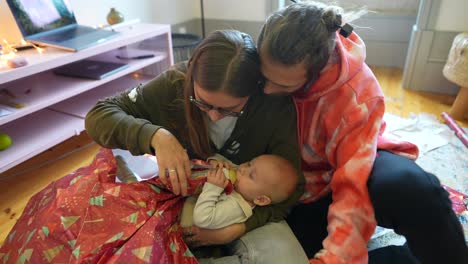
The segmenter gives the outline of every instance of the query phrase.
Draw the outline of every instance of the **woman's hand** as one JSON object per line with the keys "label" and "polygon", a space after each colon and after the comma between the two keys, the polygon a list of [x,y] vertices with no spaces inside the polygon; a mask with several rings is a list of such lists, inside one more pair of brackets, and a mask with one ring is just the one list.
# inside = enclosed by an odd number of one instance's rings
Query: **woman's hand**
{"label": "woman's hand", "polygon": [[187,196],[187,179],[191,176],[190,161],[188,156],[185,150],[174,135],[164,128],[160,128],[153,136],[151,142],[152,147],[155,149],[159,170],[159,177],[164,184],[167,184],[167,179],[168,175],[172,186],[174,194],[179,195],[181,192],[183,196]]}
{"label": "woman's hand", "polygon": [[228,182],[228,181],[223,172],[223,169],[221,168],[217,168],[219,169],[212,169],[208,171],[207,176],[207,182],[208,182],[219,187],[224,189],[227,186]]}
{"label": "woman's hand", "polygon": [[213,245],[227,244],[240,237],[245,233],[245,223],[238,223],[240,224],[235,224],[219,229],[208,229],[200,228],[195,226],[184,228],[183,232],[183,236],[185,241],[189,246],[194,247]]}

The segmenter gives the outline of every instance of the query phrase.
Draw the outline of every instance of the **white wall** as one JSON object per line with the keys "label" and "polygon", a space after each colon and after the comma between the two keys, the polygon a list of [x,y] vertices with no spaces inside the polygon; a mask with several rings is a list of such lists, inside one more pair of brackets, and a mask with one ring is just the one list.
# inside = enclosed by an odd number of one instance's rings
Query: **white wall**
{"label": "white wall", "polygon": [[441,0],[438,16],[436,21],[435,30],[442,31],[453,31],[457,32],[468,31],[468,17],[466,14],[468,10],[468,0]]}
{"label": "white wall", "polygon": [[99,0],[71,0],[79,23],[91,25],[102,24],[106,24],[105,18],[111,7],[115,7],[119,11],[124,14],[125,19],[129,20],[137,18],[144,22],[150,22],[168,24],[174,24],[183,22],[195,18],[197,13],[199,12],[199,2],[191,0],[135,0],[129,1],[109,0],[105,1]]}
{"label": "white wall", "polygon": [[[264,21],[268,14],[269,10],[267,10],[267,2],[272,0],[235,0],[237,1],[229,0],[204,0],[204,11],[206,19],[215,19],[232,20],[255,21]],[[198,17],[200,17],[198,12]]]}
{"label": "white wall", "polygon": [[[337,0],[337,4],[345,8],[351,8],[351,10],[359,7],[366,6],[368,10],[375,11],[379,13],[383,12],[388,13],[409,14],[413,14],[417,12],[419,4],[419,0],[395,0],[391,1],[387,0]],[[336,1],[323,0],[319,0],[322,2],[334,2]]]}
{"label": "white wall", "polygon": [[75,13],[75,16],[79,24],[94,26],[107,24],[106,17],[111,7],[113,7],[124,15],[125,20],[130,20],[135,18],[139,18],[143,21],[151,21],[151,13],[152,9],[151,4],[151,0],[141,0],[125,1],[109,0],[105,1],[99,0],[70,0]]}
{"label": "white wall", "polygon": [[158,23],[171,24],[175,24],[190,20],[199,17],[200,11],[200,4],[198,0],[149,0],[149,2],[152,2],[152,11],[153,9],[152,21]]}
{"label": "white wall", "polygon": [[[111,7],[114,7],[123,14],[126,20],[130,20],[138,18],[143,22],[148,22],[168,24],[175,24],[190,20],[200,16],[200,2],[192,0],[134,0],[130,1],[112,0],[71,0],[77,21],[81,24],[95,26],[102,24],[107,24],[106,17]],[[0,0],[0,39],[5,38],[9,41],[14,43],[21,39],[21,35],[11,14],[8,6],[5,0]]]}

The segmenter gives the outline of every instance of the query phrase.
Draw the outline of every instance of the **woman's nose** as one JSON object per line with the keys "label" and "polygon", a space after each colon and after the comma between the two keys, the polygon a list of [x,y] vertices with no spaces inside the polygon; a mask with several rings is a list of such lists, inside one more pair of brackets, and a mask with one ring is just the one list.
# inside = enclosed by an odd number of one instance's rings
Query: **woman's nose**
{"label": "woman's nose", "polygon": [[216,110],[209,110],[207,113],[207,114],[211,120],[211,121],[215,122],[221,119],[226,116],[221,114]]}

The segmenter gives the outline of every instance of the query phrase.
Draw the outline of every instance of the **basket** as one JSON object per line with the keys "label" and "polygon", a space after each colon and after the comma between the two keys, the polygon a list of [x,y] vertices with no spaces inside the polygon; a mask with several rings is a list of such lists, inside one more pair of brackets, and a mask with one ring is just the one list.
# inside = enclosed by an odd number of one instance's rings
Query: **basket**
{"label": "basket", "polygon": [[173,33],[172,36],[172,46],[173,50],[174,62],[175,63],[188,60],[191,56],[193,51],[198,44],[200,43],[201,39],[199,36],[192,34],[187,34]]}

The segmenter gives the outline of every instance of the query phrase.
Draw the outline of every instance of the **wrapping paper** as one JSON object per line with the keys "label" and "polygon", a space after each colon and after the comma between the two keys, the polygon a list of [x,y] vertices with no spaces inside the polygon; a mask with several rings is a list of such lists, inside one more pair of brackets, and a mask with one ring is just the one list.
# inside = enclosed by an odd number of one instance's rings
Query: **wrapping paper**
{"label": "wrapping paper", "polygon": [[[92,163],[52,183],[31,198],[21,216],[9,234],[0,251],[0,263],[167,263],[198,263],[188,247],[182,239],[182,230],[179,225],[178,217],[185,199],[170,192],[171,186],[164,186],[157,178],[142,182],[128,184],[115,182],[116,162],[111,150],[101,149]],[[189,194],[200,188],[206,180],[205,176],[189,180]]]}

